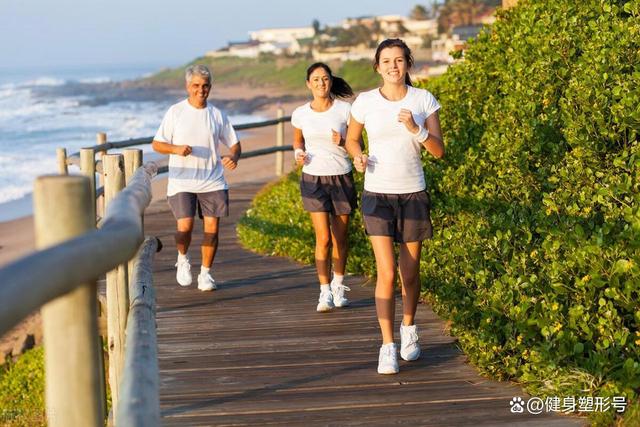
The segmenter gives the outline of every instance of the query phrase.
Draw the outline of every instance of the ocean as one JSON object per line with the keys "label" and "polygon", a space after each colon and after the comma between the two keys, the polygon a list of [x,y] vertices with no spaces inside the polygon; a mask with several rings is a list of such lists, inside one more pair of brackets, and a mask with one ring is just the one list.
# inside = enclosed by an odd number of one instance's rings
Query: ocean
{"label": "ocean", "polygon": [[[157,129],[165,111],[171,104],[184,97],[179,93],[150,96],[149,91],[131,96],[123,95],[121,90],[116,94],[106,93],[113,89],[113,83],[143,77],[159,70],[160,65],[146,65],[97,67],[8,69],[0,68],[0,222],[31,214],[31,195],[34,179],[38,176],[57,172],[56,148],[65,146],[68,154],[76,153],[81,147],[95,145],[97,132],[106,132],[109,141],[152,136]],[[243,123],[257,119],[247,115],[230,115],[231,123]],[[70,166],[70,173],[78,172],[76,167]],[[151,152],[150,147],[142,147],[144,152]]]}

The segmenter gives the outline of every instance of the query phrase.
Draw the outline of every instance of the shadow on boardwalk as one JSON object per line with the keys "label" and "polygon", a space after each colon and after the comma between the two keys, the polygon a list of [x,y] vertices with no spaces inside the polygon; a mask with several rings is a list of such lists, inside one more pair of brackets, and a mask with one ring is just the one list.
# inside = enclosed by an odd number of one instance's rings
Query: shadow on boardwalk
{"label": "shadow on boardwalk", "polygon": [[[512,397],[525,395],[513,384],[494,382],[481,377],[465,361],[453,338],[442,333],[444,325],[427,306],[419,307],[417,318],[424,355],[416,362],[401,362],[399,375],[383,376],[376,374],[377,358],[380,341],[375,312],[372,287],[363,287],[363,277],[348,277],[346,282],[353,290],[347,295],[353,303],[351,307],[327,313],[316,313],[317,285],[314,269],[279,257],[265,257],[243,250],[236,241],[235,223],[260,187],[260,183],[235,186],[230,192],[231,214],[221,222],[220,245],[213,272],[220,289],[211,293],[199,292],[195,286],[183,288],[176,284],[174,267],[176,252],[173,240],[174,220],[165,201],[156,202],[146,213],[146,233],[162,237],[165,249],[156,256],[154,279],[157,287],[158,305],[157,315],[163,424],[180,426],[239,425],[309,425],[424,426],[485,425],[577,426],[585,424],[585,420],[550,415],[511,414],[509,403]],[[197,230],[190,251],[194,276],[199,272],[199,245],[201,233]]]}

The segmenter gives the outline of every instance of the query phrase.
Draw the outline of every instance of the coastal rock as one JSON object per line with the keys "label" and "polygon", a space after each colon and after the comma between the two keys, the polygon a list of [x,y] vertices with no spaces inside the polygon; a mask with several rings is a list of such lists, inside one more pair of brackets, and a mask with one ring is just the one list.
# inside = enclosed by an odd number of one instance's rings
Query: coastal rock
{"label": "coastal rock", "polygon": [[19,337],[15,342],[11,353],[14,358],[22,354],[26,351],[34,347],[35,345],[35,338],[33,334],[27,334]]}

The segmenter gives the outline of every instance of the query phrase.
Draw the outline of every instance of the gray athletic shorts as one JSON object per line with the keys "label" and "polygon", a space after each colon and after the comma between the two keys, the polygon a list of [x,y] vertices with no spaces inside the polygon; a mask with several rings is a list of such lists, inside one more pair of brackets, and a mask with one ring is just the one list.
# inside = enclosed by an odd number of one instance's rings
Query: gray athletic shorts
{"label": "gray athletic shorts", "polygon": [[421,241],[432,237],[432,225],[430,217],[430,198],[426,191],[404,194],[397,194],[375,193],[364,190],[362,196],[362,211],[366,234],[373,236],[392,236],[395,242],[401,243]]}
{"label": "gray athletic shorts", "polygon": [[194,218],[198,205],[203,216],[208,217],[224,217],[228,216],[228,190],[219,190],[205,193],[195,193],[181,192],[168,197],[168,202],[176,219],[187,218]]}
{"label": "gray athletic shorts", "polygon": [[349,214],[357,207],[357,196],[353,179],[353,174],[350,172],[344,175],[324,176],[318,176],[302,173],[300,184],[301,195],[304,209],[309,212],[327,212],[337,215],[344,215]]}

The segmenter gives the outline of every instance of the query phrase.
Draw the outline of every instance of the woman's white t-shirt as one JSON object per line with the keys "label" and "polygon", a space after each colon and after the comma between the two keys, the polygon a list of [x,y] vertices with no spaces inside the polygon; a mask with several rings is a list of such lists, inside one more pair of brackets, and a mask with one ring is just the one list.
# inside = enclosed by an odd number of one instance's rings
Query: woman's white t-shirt
{"label": "woman's white t-shirt", "polygon": [[227,189],[228,187],[224,177],[219,145],[223,144],[229,148],[239,142],[238,138],[227,116],[222,111],[210,104],[200,110],[190,105],[187,99],[171,106],[165,115],[154,139],[155,140],[176,145],[189,145],[193,148],[189,156],[169,155],[169,174],[167,188],[167,195],[172,196],[179,192],[202,193]]}
{"label": "woman's white t-shirt", "polygon": [[295,109],[291,118],[291,125],[301,130],[305,141],[305,150],[309,159],[302,170],[306,174],[318,176],[342,175],[351,172],[351,163],[345,149],[332,142],[332,130],[339,132],[345,139],[351,104],[336,98],[329,109],[323,112],[313,111],[309,102]]}
{"label": "woman's white t-shirt", "polygon": [[407,86],[407,92],[404,98],[398,101],[389,101],[382,96],[378,88],[359,94],[351,108],[351,116],[358,122],[364,124],[368,136],[369,152],[369,159],[365,175],[364,189],[368,191],[380,193],[403,194],[423,191],[426,187],[421,160],[421,144],[413,140],[415,135],[411,134],[404,124],[396,120],[401,109],[407,109],[411,111],[415,122],[420,125],[424,125],[426,118],[439,109],[440,105],[432,94],[426,90]]}

